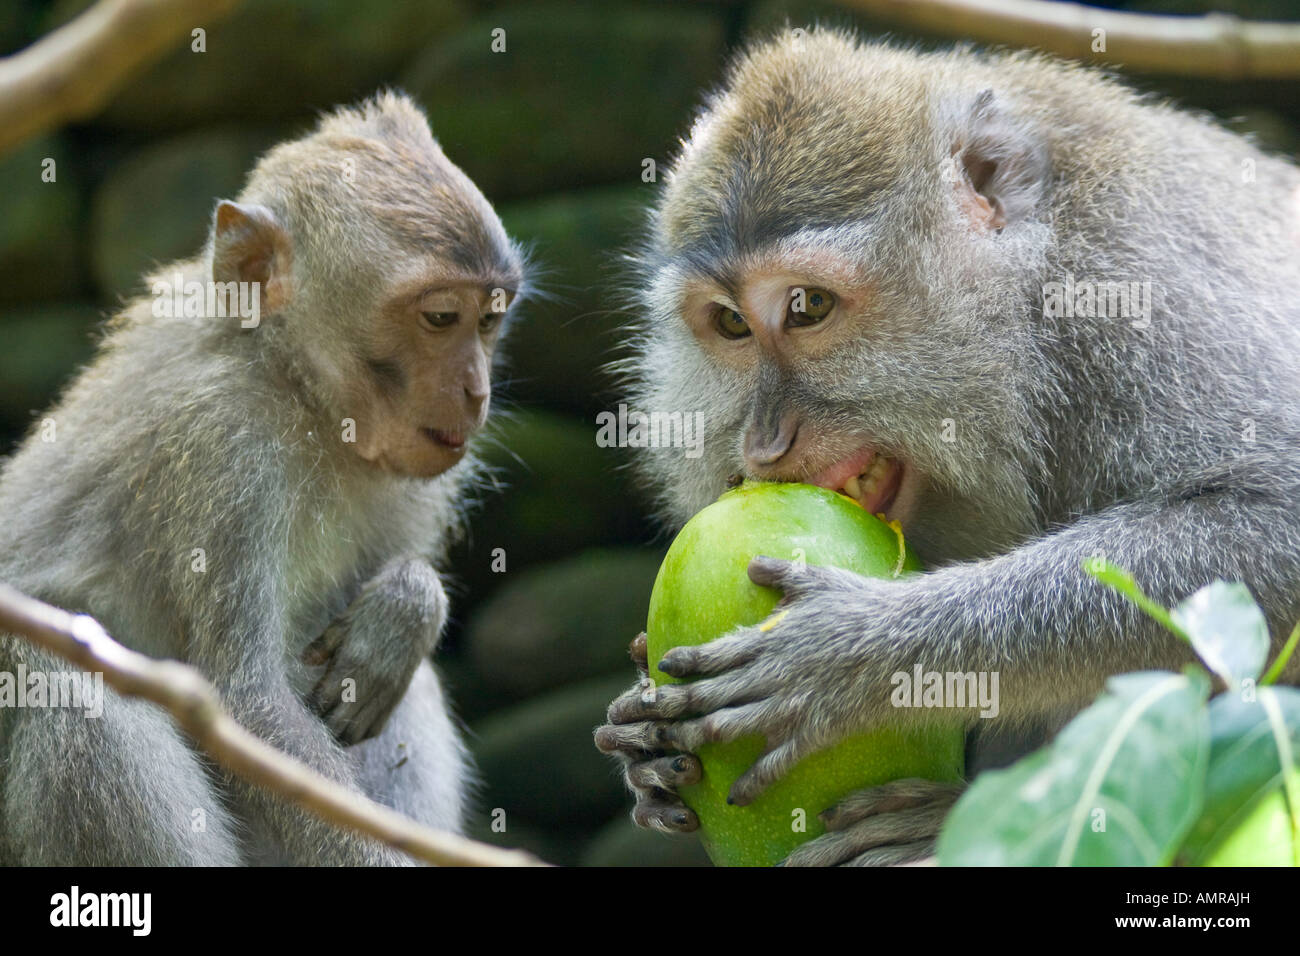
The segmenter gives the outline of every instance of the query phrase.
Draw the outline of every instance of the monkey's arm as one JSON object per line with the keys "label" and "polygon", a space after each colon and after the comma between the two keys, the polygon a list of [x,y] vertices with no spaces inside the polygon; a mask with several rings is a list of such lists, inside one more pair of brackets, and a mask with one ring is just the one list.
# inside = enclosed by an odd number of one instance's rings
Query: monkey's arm
{"label": "monkey's arm", "polygon": [[[1117,505],[1002,556],[943,569],[901,582],[879,582],[841,571],[761,558],[751,564],[751,578],[785,593],[766,630],[748,627],[705,645],[674,649],[659,666],[677,676],[702,676],[694,683],[659,687],[653,699],[629,693],[611,705],[610,720],[625,753],[638,741],[646,749],[694,751],[703,743],[762,733],[769,743],[765,755],[732,787],[731,798],[745,805],[805,755],[850,734],[881,726],[974,725],[978,711],[894,706],[895,675],[921,671],[998,673],[997,716],[1014,720],[1031,719],[1071,702],[1082,704],[1095,696],[1109,674],[1150,667],[1176,668],[1192,660],[1191,652],[1174,637],[1084,572],[1082,562],[1099,554],[1130,570],[1154,598],[1170,604],[1217,576],[1245,581],[1266,609],[1295,609],[1287,583],[1296,579],[1298,557],[1290,545],[1300,533],[1294,508],[1279,499],[1222,493],[1188,498]],[[1272,623],[1280,635],[1287,611],[1277,612]]]}
{"label": "monkey's arm", "polygon": [[[223,484],[209,485],[207,497],[195,496],[193,500],[218,502],[209,513],[219,515],[211,530],[206,571],[186,579],[182,619],[186,626],[187,658],[213,682],[233,717],[250,731],[282,751],[343,786],[360,793],[355,766],[322,721],[308,710],[293,688],[288,671],[285,573],[288,536],[278,523],[285,519],[279,510],[268,509],[265,503],[287,501],[278,474],[230,470],[232,485],[241,494],[225,494]],[[403,865],[410,859],[387,847],[331,825],[295,805],[231,774],[224,780],[241,815],[259,836],[282,850],[292,865]],[[189,527],[203,527],[198,516],[182,513]]]}
{"label": "monkey's arm", "polygon": [[[265,630],[265,622],[245,621],[231,620],[227,638],[242,652],[237,655],[196,648],[195,661],[216,685],[232,715],[246,728],[285,753],[345,787],[361,793],[354,767],[322,721],[309,711],[290,686],[275,633]],[[282,848],[291,865],[329,865],[350,866],[403,865],[410,861],[388,848],[331,825],[282,798],[232,775],[225,775],[226,784],[245,818]]]}
{"label": "monkey's arm", "polygon": [[305,663],[325,667],[307,702],[345,746],[373,737],[381,731],[406,692],[416,669],[436,648],[446,616],[447,600],[437,573],[424,559],[400,558],[387,563],[346,610],[303,654]]}

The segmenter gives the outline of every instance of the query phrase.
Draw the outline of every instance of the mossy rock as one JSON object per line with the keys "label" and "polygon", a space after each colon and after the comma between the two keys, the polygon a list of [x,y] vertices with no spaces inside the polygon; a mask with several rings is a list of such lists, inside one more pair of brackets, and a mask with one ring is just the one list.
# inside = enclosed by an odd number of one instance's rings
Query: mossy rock
{"label": "mossy rock", "polygon": [[497,816],[498,827],[504,825],[504,830],[494,830],[492,808],[484,806],[472,808],[467,822],[466,835],[475,840],[505,849],[518,849],[531,853],[544,862],[556,865],[571,866],[579,862],[582,845],[580,835],[548,829],[514,815]]}
{"label": "mossy rock", "polygon": [[542,827],[564,830],[593,830],[616,814],[628,801],[615,761],[595,749],[592,731],[603,722],[609,702],[633,684],[634,676],[630,666],[627,672],[586,681],[494,714],[471,728],[469,742],[485,786],[479,802],[485,808],[502,808],[509,819],[516,816]]}
{"label": "mossy rock", "polygon": [[188,258],[200,252],[207,238],[216,201],[237,196],[257,156],[276,140],[276,132],[251,133],[232,128],[219,128],[167,139],[134,152],[111,170],[94,195],[91,227],[93,273],[104,297],[112,299],[143,292],[142,274],[176,259]]}
{"label": "mossy rock", "polygon": [[[226,121],[310,120],[313,112],[367,96],[392,80],[414,54],[464,19],[466,5],[456,0],[367,0],[260,0],[243,4],[224,20],[194,25],[206,29],[205,52],[194,52],[191,34],[178,37],[175,50],[127,84],[94,120],[97,125],[166,132]],[[89,5],[89,0],[66,0],[55,5],[50,25],[66,21]]]}
{"label": "mossy rock", "polygon": [[467,627],[466,652],[489,686],[519,699],[586,678],[625,669],[628,685],[635,676],[626,649],[633,637],[645,627],[650,593],[663,555],[647,548],[590,549],[571,559],[526,569],[507,581],[489,601],[479,607]]}
{"label": "mossy rock", "polygon": [[[435,133],[448,153],[493,201],[590,184],[639,181],[643,158],[655,158],[660,165],[686,128],[703,89],[718,79],[723,63],[723,22],[714,10],[689,5],[649,3],[552,2],[499,7],[435,41],[413,61],[400,83],[427,106]],[[505,52],[493,52],[493,30],[504,30]]]}
{"label": "mossy rock", "polygon": [[639,827],[632,823],[629,813],[624,813],[601,829],[584,849],[579,860],[580,865],[586,867],[704,867],[712,865],[697,836],[693,834],[663,834]]}
{"label": "mossy rock", "polygon": [[[78,220],[84,185],[78,174],[78,165],[64,138],[44,137],[28,142],[0,159],[0,179],[5,185],[4,213],[0,220],[0,303],[19,303],[77,296],[84,288],[79,252],[81,246]],[[54,181],[44,181],[45,170],[52,169]]]}
{"label": "mossy rock", "polygon": [[52,404],[61,389],[94,353],[96,333],[104,314],[95,304],[59,303],[6,310],[0,317],[4,346],[0,351],[0,455],[8,443],[25,434],[39,415]]}
{"label": "mossy rock", "polygon": [[[646,537],[645,516],[626,469],[626,452],[617,448],[600,448],[595,444],[596,427],[594,417],[588,422],[539,410],[528,410],[497,419],[480,444],[493,476],[478,493],[481,503],[472,516],[468,535],[454,547],[446,565],[451,571],[454,608],[459,619],[523,569],[570,555],[587,547],[638,542]],[[501,558],[505,563],[505,572],[493,570]]]}
{"label": "mossy rock", "polygon": [[505,205],[500,212],[509,234],[532,250],[543,295],[523,305],[505,346],[510,398],[521,403],[546,405],[586,415],[611,406],[617,389],[613,377],[603,370],[627,345],[625,302],[618,289],[626,278],[619,256],[644,232],[645,209],[653,197],[655,185],[638,183],[630,186],[600,187]]}

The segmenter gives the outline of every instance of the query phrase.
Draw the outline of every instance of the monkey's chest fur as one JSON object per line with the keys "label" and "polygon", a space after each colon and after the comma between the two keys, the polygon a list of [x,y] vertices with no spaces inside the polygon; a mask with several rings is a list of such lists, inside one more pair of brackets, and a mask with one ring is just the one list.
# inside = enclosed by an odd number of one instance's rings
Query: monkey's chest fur
{"label": "monkey's chest fur", "polygon": [[333,486],[302,497],[294,503],[285,572],[286,624],[284,650],[291,685],[301,695],[314,684],[316,669],[301,664],[302,652],[338,617],[359,594],[363,584],[387,562],[401,556],[422,556],[434,562],[443,552],[446,529],[444,511],[454,491],[444,485],[454,483],[454,476],[429,482],[383,476],[360,487]]}

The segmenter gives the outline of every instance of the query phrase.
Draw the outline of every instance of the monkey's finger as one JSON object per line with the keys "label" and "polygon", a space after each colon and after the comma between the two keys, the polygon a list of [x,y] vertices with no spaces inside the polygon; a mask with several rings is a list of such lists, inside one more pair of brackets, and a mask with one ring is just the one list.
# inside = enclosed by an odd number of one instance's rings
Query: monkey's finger
{"label": "monkey's finger", "polygon": [[851,829],[829,833],[808,842],[795,849],[780,865],[786,866],[813,867],[846,865],[859,866],[886,866],[920,859],[934,852],[934,837],[882,844],[876,842],[874,835],[863,836]]}
{"label": "monkey's finger", "polygon": [[355,732],[352,727],[352,723],[360,712],[362,705],[357,702],[344,702],[340,696],[329,706],[321,712],[322,721],[338,741],[344,745],[354,742],[348,738]]}
{"label": "monkey's finger", "polygon": [[670,719],[692,712],[692,688],[688,685],[652,685],[649,689],[640,693],[627,693],[613,702],[608,711],[608,719],[615,724],[652,719]]}
{"label": "monkey's finger", "polygon": [[629,646],[629,655],[637,669],[639,676],[645,678],[648,674],[648,645],[646,632],[642,631],[632,640]]}
{"label": "monkey's finger", "polygon": [[336,681],[323,677],[313,688],[309,693],[306,701],[310,709],[319,715],[323,716],[337,704],[340,694],[340,690]]}
{"label": "monkey's finger", "polygon": [[928,861],[929,865],[935,865],[934,856],[936,849],[936,840],[920,840],[912,843],[885,846],[867,851],[846,862],[844,866],[865,867],[894,866],[917,863],[924,865],[924,861]]}
{"label": "monkey's finger", "polygon": [[821,820],[831,831],[845,828],[870,816],[925,807],[947,808],[951,806],[966,788],[962,783],[939,782],[913,778],[906,778],[850,794],[834,806],[819,814]]}
{"label": "monkey's finger", "polygon": [[760,733],[770,720],[771,708],[767,702],[725,708],[693,720],[659,722],[653,725],[660,748],[696,754],[702,744],[728,742],[749,734]]}
{"label": "monkey's finger", "polygon": [[629,785],[639,790],[662,790],[674,792],[681,786],[698,783],[702,774],[702,768],[698,757],[688,754],[680,754],[649,760],[636,762],[628,766],[626,775]]}
{"label": "monkey's finger", "polygon": [[820,587],[852,587],[861,583],[860,576],[837,568],[822,567],[759,555],[753,558],[747,566],[747,573],[753,583],[782,590],[781,605],[786,605]]}
{"label": "monkey's finger", "polygon": [[308,645],[301,655],[302,662],[310,666],[320,666],[328,663],[342,641],[342,628],[331,625],[317,638]]}
{"label": "monkey's finger", "polygon": [[746,667],[716,676],[681,685],[671,685],[662,689],[659,709],[664,717],[678,717],[691,714],[703,715],[731,707],[738,707],[772,697],[779,688],[779,677],[759,673],[752,668]]}
{"label": "monkey's finger", "polygon": [[753,557],[746,568],[751,581],[758,585],[770,587],[785,591],[791,582],[792,577],[797,576],[800,567],[790,561],[761,555]]}
{"label": "monkey's finger", "polygon": [[658,669],[672,677],[681,678],[689,676],[714,674],[735,668],[752,660],[759,652],[752,635],[748,630],[721,637],[701,645],[676,647],[668,651],[659,662]]}
{"label": "monkey's finger", "polygon": [[345,746],[351,746],[378,736],[387,722],[387,715],[380,712],[376,706],[365,707],[341,726],[335,737]]}
{"label": "monkey's finger", "polygon": [[796,736],[767,752],[733,783],[728,795],[728,803],[741,806],[748,805],[773,783],[788,772],[796,763],[815,750],[804,736]]}
{"label": "monkey's finger", "polygon": [[665,750],[661,743],[662,735],[655,722],[631,723],[603,725],[594,732],[595,746],[604,753],[612,755],[624,755],[635,758],[643,758],[650,754],[659,755]]}
{"label": "monkey's finger", "polygon": [[607,720],[612,723],[624,723],[643,720],[659,716],[658,703],[662,692],[668,685],[659,686],[649,678],[644,677],[614,700],[607,709]]}
{"label": "monkey's finger", "polygon": [[699,828],[698,816],[678,799],[665,794],[661,797],[638,802],[632,812],[632,819],[638,826],[666,833],[690,832]]}
{"label": "monkey's finger", "polygon": [[358,717],[358,731],[352,743],[357,743],[378,737],[387,725],[400,700],[396,697],[381,701],[373,701]]}
{"label": "monkey's finger", "polygon": [[320,678],[308,696],[308,704],[317,713],[323,716],[332,710],[340,703],[343,692],[343,678],[338,675],[338,669],[332,665]]}

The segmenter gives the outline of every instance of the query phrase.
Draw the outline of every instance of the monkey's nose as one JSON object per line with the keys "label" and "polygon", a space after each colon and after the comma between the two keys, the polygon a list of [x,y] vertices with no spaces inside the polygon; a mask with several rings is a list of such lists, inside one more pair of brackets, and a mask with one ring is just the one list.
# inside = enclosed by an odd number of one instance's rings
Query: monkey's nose
{"label": "monkey's nose", "polygon": [[787,454],[794,445],[797,438],[799,426],[798,418],[792,414],[781,417],[778,422],[758,423],[752,424],[746,435],[744,453],[747,463],[754,468],[760,468],[774,464]]}

